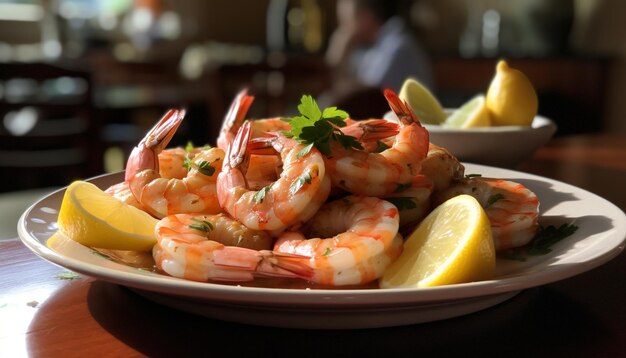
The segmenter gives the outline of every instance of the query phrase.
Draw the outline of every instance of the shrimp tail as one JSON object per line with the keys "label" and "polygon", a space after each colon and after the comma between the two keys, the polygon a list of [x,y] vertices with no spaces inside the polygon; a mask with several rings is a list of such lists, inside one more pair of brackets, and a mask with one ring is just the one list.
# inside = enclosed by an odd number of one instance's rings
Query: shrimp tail
{"label": "shrimp tail", "polygon": [[254,100],[254,96],[248,95],[248,90],[244,87],[237,95],[234,99],[223,121],[219,137],[217,141],[217,146],[222,149],[225,150],[232,140],[235,134],[243,124],[246,115],[251,105]]}
{"label": "shrimp tail", "polygon": [[174,109],[170,109],[156,124],[139,143],[133,150],[127,162],[125,174],[125,181],[129,181],[132,178],[139,172],[145,169],[152,169],[158,172],[159,168],[158,155],[167,145],[174,135],[181,123],[186,113],[184,109],[178,110]]}
{"label": "shrimp tail", "polygon": [[263,155],[272,155],[278,153],[282,148],[281,143],[277,139],[279,136],[279,134],[275,132],[267,132],[264,137],[252,138],[249,142],[247,146],[248,151],[252,154]]}
{"label": "shrimp tail", "polygon": [[228,273],[222,277],[213,277],[213,279],[230,280],[237,276],[233,273],[239,273],[242,280],[250,279],[251,275],[261,277],[309,279],[313,276],[313,270],[306,265],[302,264],[302,260],[308,260],[308,257],[298,255],[279,253],[268,250],[255,251],[246,248],[227,246],[220,250],[215,251],[213,258],[213,264],[221,269],[222,271]]}
{"label": "shrimp tail", "polygon": [[260,251],[264,257],[257,270],[257,274],[268,277],[297,278],[307,280],[313,279],[314,271],[308,263],[311,257],[287,253],[283,253],[275,251],[264,250]]}
{"label": "shrimp tail", "polygon": [[358,121],[340,129],[342,133],[356,138],[361,143],[381,140],[393,136],[397,135],[399,131],[399,127],[397,123],[390,122],[384,119],[373,119],[375,120]]}
{"label": "shrimp tail", "polygon": [[421,125],[417,116],[412,109],[408,106],[406,102],[401,99],[395,92],[389,89],[384,89],[384,95],[387,100],[390,107],[397,116],[402,123],[405,124],[418,123],[416,124]]}
{"label": "shrimp tail", "polygon": [[250,141],[252,133],[252,126],[251,122],[247,121],[242,125],[234,139],[232,143],[228,147],[226,154],[226,164],[231,168],[235,168],[241,165],[245,159],[248,146],[248,144]]}

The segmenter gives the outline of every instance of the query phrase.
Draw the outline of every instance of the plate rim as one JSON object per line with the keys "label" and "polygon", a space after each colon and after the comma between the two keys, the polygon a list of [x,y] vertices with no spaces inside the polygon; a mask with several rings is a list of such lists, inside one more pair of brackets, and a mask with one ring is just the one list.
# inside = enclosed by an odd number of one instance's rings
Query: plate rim
{"label": "plate rim", "polygon": [[[502,168],[463,162],[474,170],[492,170],[508,172],[511,176],[522,175],[523,179],[532,179],[565,186],[569,189],[582,192],[598,200],[616,214],[613,224],[615,228],[625,229],[613,234],[623,236],[615,244],[592,257],[573,266],[559,265],[549,266],[537,273],[476,282],[428,288],[346,289],[293,289],[237,286],[189,281],[156,274],[149,276],[140,273],[134,274],[90,264],[74,258],[64,256],[48,247],[37,238],[31,235],[27,229],[27,218],[32,211],[45,200],[64,193],[67,187],[56,190],[40,199],[25,210],[18,222],[18,234],[21,240],[29,249],[42,258],[55,264],[95,278],[125,286],[156,292],[217,301],[239,302],[274,305],[291,304],[313,307],[348,306],[414,305],[453,300],[459,300],[521,290],[554,282],[578,275],[608,262],[622,252],[626,244],[626,214],[613,203],[591,192],[567,183],[533,174]],[[122,172],[101,175],[85,180],[90,181],[121,175]]]}

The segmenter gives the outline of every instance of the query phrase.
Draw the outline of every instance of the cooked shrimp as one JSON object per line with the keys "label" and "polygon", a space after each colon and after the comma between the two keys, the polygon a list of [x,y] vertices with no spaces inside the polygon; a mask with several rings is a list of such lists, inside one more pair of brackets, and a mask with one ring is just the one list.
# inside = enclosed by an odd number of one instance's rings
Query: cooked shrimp
{"label": "cooked shrimp", "polygon": [[126,180],[132,193],[144,210],[156,217],[162,217],[177,213],[201,213],[214,214],[222,211],[217,200],[216,187],[217,173],[220,171],[225,152],[218,148],[205,149],[195,155],[188,173],[183,179],[161,177],[159,173],[159,162],[156,158],[172,137],[184,117],[184,111],[171,110],[165,115],[134,149],[127,163],[126,172]]}
{"label": "cooked shrimp", "polygon": [[159,173],[161,177],[170,179],[173,178],[181,179],[188,175],[188,169],[185,165],[185,160],[192,160],[198,153],[207,148],[199,147],[188,149],[180,147],[163,149],[158,155],[159,165]]}
{"label": "cooked shrimp", "polygon": [[332,142],[332,153],[325,161],[333,184],[353,194],[372,196],[384,196],[392,193],[400,187],[410,183],[413,177],[420,172],[420,162],[426,157],[428,150],[428,131],[421,126],[416,116],[408,106],[392,90],[385,90],[384,94],[390,105],[401,121],[401,129],[394,139],[393,146],[379,153],[372,153],[351,148],[347,149],[336,142]]}
{"label": "cooked shrimp", "polygon": [[228,150],[226,159],[219,175],[217,192],[220,205],[225,211],[248,227],[259,230],[281,231],[306,221],[316,212],[326,199],[330,190],[330,182],[326,176],[324,162],[321,154],[314,148],[306,155],[298,158],[298,153],[305,146],[293,140],[277,135],[268,140],[275,150],[280,153],[283,165],[279,178],[274,182],[260,190],[256,191],[250,190],[244,174],[245,169],[243,164],[248,153],[247,147],[251,136],[251,122],[246,122],[242,127]]}
{"label": "cooked shrimp", "polygon": [[290,124],[277,117],[278,118],[274,118],[256,119],[252,120],[252,138],[257,138],[266,136],[266,133],[271,132],[276,132],[287,131],[291,130]]}
{"label": "cooked shrimp", "polygon": [[347,126],[340,128],[342,133],[356,138],[366,151],[371,152],[380,151],[382,142],[382,150],[386,149],[386,139],[390,138],[398,134],[399,130],[399,125],[388,121],[384,119],[375,119],[363,120],[357,121],[348,119],[346,120]]}
{"label": "cooked shrimp", "polygon": [[433,181],[433,190],[438,191],[446,189],[455,183],[464,179],[464,166],[459,162],[457,158],[444,148],[430,143],[428,154],[421,164],[421,173]]}
{"label": "cooked shrimp", "polygon": [[[184,163],[187,158],[192,159],[199,152],[201,148],[195,148],[189,150],[179,147],[164,150],[158,154],[159,168],[159,173],[162,178],[176,178],[181,179],[188,175],[188,171]],[[124,181],[113,185],[105,190],[105,192],[113,196],[119,200],[127,204],[138,208],[142,208],[141,204],[136,200],[129,187],[128,182]]]}
{"label": "cooked shrimp", "polygon": [[397,208],[387,201],[372,197],[348,196],[323,206],[306,226],[309,230],[305,230],[307,236],[316,238],[306,239],[302,232],[292,231],[282,233],[274,247],[274,252],[302,255],[306,258],[292,258],[292,270],[297,274],[301,269],[304,276],[313,273],[309,280],[316,283],[335,286],[362,284],[370,282],[380,277],[391,262],[399,256],[402,250],[402,237],[398,234],[399,216]]}
{"label": "cooked shrimp", "polygon": [[433,189],[432,181],[424,175],[419,174],[412,178],[411,182],[406,188],[402,188],[396,192],[382,198],[394,204],[398,208],[400,216],[400,226],[404,228],[419,223],[429,212],[431,208],[431,196]]}
{"label": "cooked shrimp", "polygon": [[[231,104],[230,108],[224,119],[217,141],[217,146],[225,151],[234,138],[239,129],[242,125],[245,119],[247,113],[255,97],[248,94],[247,89],[242,89],[237,95]],[[291,129],[290,124],[277,117],[276,118],[256,119],[252,121],[252,138],[263,137],[268,132],[287,131]]]}
{"label": "cooked shrimp", "polygon": [[539,227],[537,222],[539,203],[537,196],[523,185],[509,180],[477,177],[466,179],[453,185],[447,189],[437,194],[435,201],[437,205],[452,197],[462,194],[468,194],[476,198],[484,209],[490,221],[496,250],[502,250],[522,246],[528,243],[536,234]]}
{"label": "cooked shrimp", "polygon": [[142,205],[137,201],[130,189],[128,183],[124,181],[120,183],[115,184],[106,189],[104,192],[114,197],[122,202],[140,209],[142,209]]}
{"label": "cooked shrimp", "polygon": [[[241,243],[240,238],[254,246],[268,246],[267,238],[263,233],[251,230],[234,220],[224,215],[205,215],[177,214],[168,216],[159,221],[155,228],[157,243],[154,247],[153,254],[157,268],[172,276],[197,281],[251,281],[256,276],[281,277],[296,277],[296,275],[282,268],[280,262],[272,252],[267,250],[258,251],[254,249],[227,245]],[[306,276],[306,272],[301,273]]]}
{"label": "cooked shrimp", "polygon": [[250,107],[255,97],[248,95],[247,89],[243,89],[235,97],[223,121],[222,126],[217,141],[217,147],[225,151],[233,140],[237,132],[241,126]]}

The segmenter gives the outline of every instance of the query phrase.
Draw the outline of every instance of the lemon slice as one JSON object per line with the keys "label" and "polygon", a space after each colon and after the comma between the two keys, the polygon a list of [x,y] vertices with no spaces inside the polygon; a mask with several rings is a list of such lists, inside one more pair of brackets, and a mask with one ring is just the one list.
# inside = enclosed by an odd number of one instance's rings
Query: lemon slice
{"label": "lemon slice", "polygon": [[61,206],[57,223],[60,231],[70,238],[86,246],[115,250],[147,251],[151,249],[156,242],[153,229],[158,221],[146,213],[134,207],[127,205],[107,194],[91,183],[80,181],[76,181],[67,188]]}
{"label": "lemon slice", "polygon": [[450,115],[442,125],[444,127],[448,128],[465,129],[479,127],[486,127],[490,126],[490,115],[488,110],[485,105],[485,97],[482,95],[478,95],[473,98],[464,104]]}
{"label": "lemon slice", "polygon": [[476,199],[468,195],[460,195],[446,201],[431,212],[405,242],[403,253],[385,272],[380,281],[381,288],[404,287],[427,287],[484,280],[492,277],[495,269],[495,253],[489,221],[484,211]]}
{"label": "lemon slice", "polygon": [[414,79],[410,78],[404,82],[399,94],[399,97],[408,104],[418,117],[421,123],[426,124],[441,124],[447,117],[440,103],[428,89]]}
{"label": "lemon slice", "polygon": [[500,60],[496,67],[496,74],[490,84],[486,97],[486,105],[491,114],[492,124],[497,126],[504,125],[511,125],[530,126],[538,110],[538,97],[532,84],[525,74],[518,70],[509,67],[506,61]]}

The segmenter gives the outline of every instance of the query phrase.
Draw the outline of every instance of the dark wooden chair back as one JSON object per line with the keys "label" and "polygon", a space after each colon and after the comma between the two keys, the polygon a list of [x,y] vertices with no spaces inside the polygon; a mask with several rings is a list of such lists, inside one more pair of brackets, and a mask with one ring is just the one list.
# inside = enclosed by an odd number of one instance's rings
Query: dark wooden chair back
{"label": "dark wooden chair back", "polygon": [[57,186],[69,184],[72,180],[88,177],[102,172],[102,149],[100,138],[100,125],[92,110],[92,85],[90,75],[86,72],[46,64],[0,64],[0,173],[0,192],[46,186]]}

